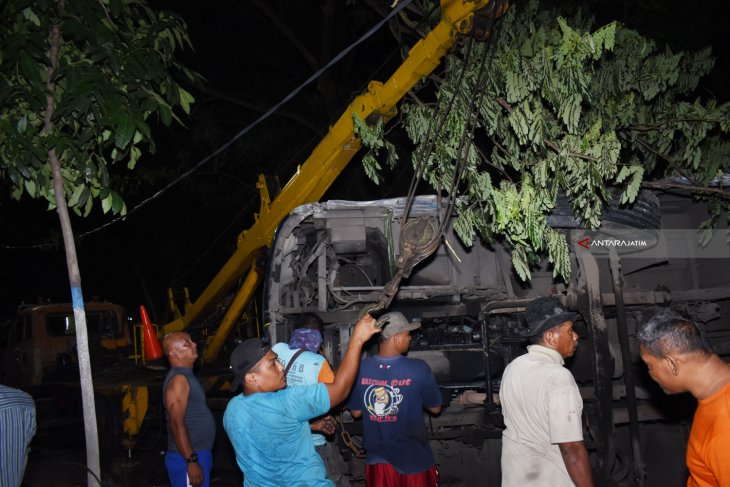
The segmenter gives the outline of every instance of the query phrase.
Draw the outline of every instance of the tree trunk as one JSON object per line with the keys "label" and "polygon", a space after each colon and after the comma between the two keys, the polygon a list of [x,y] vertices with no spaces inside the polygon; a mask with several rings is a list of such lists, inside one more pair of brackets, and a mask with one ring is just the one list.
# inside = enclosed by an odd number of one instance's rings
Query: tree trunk
{"label": "tree trunk", "polygon": [[63,236],[72,300],[75,328],[85,433],[88,486],[99,484],[101,479],[98,433],[93,384],[88,343],[88,336],[84,304],[81,286],[81,281],[74,239],[66,201],[63,190],[63,181],[61,175],[60,164],[56,156],[55,149],[50,149],[49,154],[53,175],[56,204]]}
{"label": "tree trunk", "polygon": [[[88,337],[80,274],[72,229],[65,197],[60,164],[54,147],[48,151],[49,160],[52,168],[55,199],[63,237],[70,284],[74,317],[80,378],[86,446],[87,476],[87,485],[90,487],[97,484],[101,486],[101,480],[98,435],[93,385],[88,344]],[[57,66],[59,49],[61,40],[59,23],[55,23],[51,28],[50,57],[51,65],[48,71],[46,111],[44,115],[44,132],[50,134],[53,130],[53,122],[55,85],[52,81],[52,76]],[[63,1],[59,1],[59,12],[63,12]]]}

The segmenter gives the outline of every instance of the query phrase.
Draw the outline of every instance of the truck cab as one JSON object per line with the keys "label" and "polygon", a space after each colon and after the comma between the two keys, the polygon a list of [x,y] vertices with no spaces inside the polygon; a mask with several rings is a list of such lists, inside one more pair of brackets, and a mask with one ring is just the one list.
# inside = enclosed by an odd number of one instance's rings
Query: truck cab
{"label": "truck cab", "polygon": [[[21,305],[16,315],[0,325],[0,382],[20,388],[52,381],[78,380],[75,321],[71,303],[44,303],[31,305]],[[120,305],[104,302],[90,302],[85,305],[92,363],[112,359],[131,343],[126,312]]]}

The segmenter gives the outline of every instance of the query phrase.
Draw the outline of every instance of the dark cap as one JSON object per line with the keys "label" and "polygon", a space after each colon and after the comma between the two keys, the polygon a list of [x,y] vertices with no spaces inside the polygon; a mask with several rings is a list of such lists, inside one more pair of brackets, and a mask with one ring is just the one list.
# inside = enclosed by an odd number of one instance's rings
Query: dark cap
{"label": "dark cap", "polygon": [[521,336],[526,337],[532,337],[561,324],[567,321],[574,321],[578,313],[568,311],[561,304],[556,297],[541,297],[532,301],[527,305],[525,315],[529,327],[521,332]]}
{"label": "dark cap", "polygon": [[413,321],[409,322],[403,314],[399,312],[391,312],[381,316],[377,321],[378,326],[382,326],[383,328],[381,335],[387,339],[399,333],[417,329],[421,327],[421,323],[417,321]]}
{"label": "dark cap", "polygon": [[230,368],[233,373],[232,391],[236,391],[241,386],[244,375],[262,359],[271,348],[267,346],[259,339],[255,338],[250,338],[238,345],[234,350],[230,358]]}

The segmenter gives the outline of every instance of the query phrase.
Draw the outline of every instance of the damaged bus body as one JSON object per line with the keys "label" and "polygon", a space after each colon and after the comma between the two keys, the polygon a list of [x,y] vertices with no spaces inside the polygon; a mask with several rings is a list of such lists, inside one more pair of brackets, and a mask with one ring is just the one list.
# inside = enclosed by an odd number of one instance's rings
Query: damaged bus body
{"label": "damaged bus body", "polygon": [[[531,282],[524,284],[513,275],[509,250],[499,242],[464,247],[449,226],[435,253],[419,264],[401,285],[389,307],[423,323],[412,340],[409,356],[425,360],[431,366],[448,405],[438,417],[427,417],[430,439],[445,485],[482,485],[500,481],[500,441],[503,427],[498,396],[503,367],[525,351],[526,340],[520,336],[526,303],[539,296],[553,295],[581,315],[576,326],[582,334],[578,351],[566,364],[578,381],[584,401],[584,438],[589,449],[598,485],[685,485],[684,454],[693,401],[685,396],[667,396],[650,380],[639,357],[635,328],[659,307],[674,307],[704,325],[719,355],[730,354],[730,327],[719,318],[727,316],[730,293],[730,260],[724,234],[716,237],[723,241],[711,251],[696,246],[697,231],[687,231],[703,219],[702,208],[679,196],[661,196],[643,192],[633,208],[606,207],[600,231],[588,233],[572,215],[568,201],[560,200],[547,222],[564,233],[570,247],[572,274],[567,284],[556,280],[548,265],[534,267]],[[266,319],[274,342],[286,341],[297,314],[316,311],[326,323],[324,354],[336,367],[361,309],[377,303],[396,269],[405,198],[363,202],[335,201],[302,205],[280,225],[270,256],[265,288]],[[360,425],[344,415],[345,440],[336,442],[339,453],[328,467],[334,476],[358,477],[363,468],[359,445]],[[438,219],[438,200],[434,197],[417,197],[408,217]]]}

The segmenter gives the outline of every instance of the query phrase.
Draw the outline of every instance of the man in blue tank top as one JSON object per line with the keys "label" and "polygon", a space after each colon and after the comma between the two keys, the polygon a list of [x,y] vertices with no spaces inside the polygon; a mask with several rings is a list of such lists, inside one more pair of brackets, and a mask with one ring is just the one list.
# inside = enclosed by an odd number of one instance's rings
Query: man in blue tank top
{"label": "man in blue tank top", "polygon": [[184,332],[174,332],[164,337],[162,345],[171,367],[163,384],[163,401],[167,412],[168,446],[165,458],[165,464],[172,487],[209,487],[212,464],[212,450],[216,429],[213,415],[207,405],[205,391],[193,372],[193,366],[198,356],[196,343],[192,341],[189,334]]}
{"label": "man in blue tank top", "polygon": [[362,361],[359,373],[348,404],[353,417],[363,417],[364,446],[367,452],[366,463],[366,487],[398,486],[421,487],[434,487],[439,484],[435,460],[429,445],[423,417],[423,409],[437,415],[442,409],[442,397],[430,367],[422,360],[403,357],[408,350],[410,342],[410,332],[420,327],[420,322],[409,322],[404,315],[398,312],[392,312],[382,316],[379,320],[384,326],[381,334],[378,354]]}

